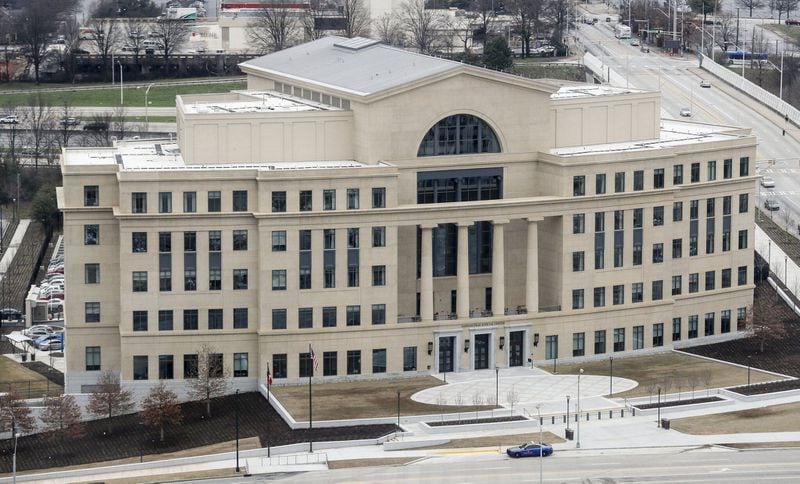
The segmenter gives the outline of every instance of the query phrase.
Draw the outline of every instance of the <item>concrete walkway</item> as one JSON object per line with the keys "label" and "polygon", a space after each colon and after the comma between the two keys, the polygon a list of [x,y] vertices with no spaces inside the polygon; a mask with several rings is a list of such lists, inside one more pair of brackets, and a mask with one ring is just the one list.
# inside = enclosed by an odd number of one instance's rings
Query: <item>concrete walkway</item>
{"label": "concrete walkway", "polygon": [[3,279],[15,256],[18,249],[22,242],[29,225],[30,225],[31,221],[30,219],[21,219],[12,237],[11,241],[3,254],[2,259],[0,259],[0,282]]}

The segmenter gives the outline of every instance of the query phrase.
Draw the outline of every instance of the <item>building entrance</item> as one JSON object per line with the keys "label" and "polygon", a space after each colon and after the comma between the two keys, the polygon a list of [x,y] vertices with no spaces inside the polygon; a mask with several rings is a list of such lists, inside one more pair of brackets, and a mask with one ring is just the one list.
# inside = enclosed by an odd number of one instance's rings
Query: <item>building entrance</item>
{"label": "building entrance", "polygon": [[509,367],[524,366],[524,331],[513,331],[509,333]]}
{"label": "building entrance", "polygon": [[439,363],[438,368],[439,372],[454,372],[454,353],[456,336],[446,336],[444,337],[439,337]]}
{"label": "building entrance", "polygon": [[474,349],[474,370],[489,369],[489,348],[490,334],[476,334],[474,337],[475,344]]}

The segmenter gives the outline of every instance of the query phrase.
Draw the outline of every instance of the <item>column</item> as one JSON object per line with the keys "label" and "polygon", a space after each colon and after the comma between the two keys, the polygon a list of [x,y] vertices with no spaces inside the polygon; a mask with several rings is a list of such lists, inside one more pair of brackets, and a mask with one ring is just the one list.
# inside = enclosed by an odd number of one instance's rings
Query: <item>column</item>
{"label": "column", "polygon": [[469,262],[468,239],[468,230],[472,223],[458,223],[457,258],[457,315],[458,319],[465,319],[469,318],[470,303],[469,294]]}
{"label": "column", "polygon": [[422,321],[433,321],[433,283],[432,232],[433,226],[421,226],[421,257],[420,262],[421,266],[420,287],[420,315]]}
{"label": "column", "polygon": [[538,312],[539,299],[538,290],[538,223],[539,219],[534,219],[528,218],[527,251],[526,293],[526,306],[528,314],[534,314]]}
{"label": "column", "polygon": [[493,223],[493,241],[492,264],[492,312],[493,316],[499,316],[504,315],[505,305],[505,285],[504,250],[504,226],[509,220],[495,220]]}

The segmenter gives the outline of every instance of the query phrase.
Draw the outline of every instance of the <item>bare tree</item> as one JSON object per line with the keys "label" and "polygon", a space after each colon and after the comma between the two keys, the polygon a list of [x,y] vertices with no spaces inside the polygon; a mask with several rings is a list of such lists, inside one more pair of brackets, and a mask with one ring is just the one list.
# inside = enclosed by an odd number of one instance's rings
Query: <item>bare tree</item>
{"label": "bare tree", "polygon": [[183,46],[189,38],[190,32],[190,27],[187,22],[179,19],[167,18],[163,17],[158,19],[152,27],[152,31],[155,36],[156,47],[160,52],[165,64],[165,73],[169,76],[170,66],[169,61],[174,52]]}
{"label": "bare tree", "polygon": [[129,130],[129,125],[127,119],[127,109],[123,106],[119,106],[114,109],[112,117],[112,122],[110,126],[115,133],[118,139],[124,139]]}
{"label": "bare tree", "polygon": [[259,11],[248,25],[246,30],[246,34],[249,42],[260,51],[264,53],[282,50],[290,45],[295,31],[298,27],[298,20],[285,8],[264,8]]}
{"label": "bare tree", "polygon": [[765,6],[764,0],[736,0],[736,4],[742,8],[749,10],[749,17],[753,17],[753,10],[761,8]]}
{"label": "bare tree", "polygon": [[140,416],[145,425],[159,428],[160,437],[160,441],[164,442],[164,427],[168,424],[179,424],[182,420],[182,411],[176,394],[167,388],[165,382],[162,381],[156,386],[152,388],[147,396],[142,402],[142,409],[140,412]]}
{"label": "bare tree", "polygon": [[58,122],[57,143],[60,148],[68,146],[70,140],[76,132],[70,120],[75,117],[76,113],[71,103],[66,99],[64,99],[59,107],[58,114],[59,121]]}
{"label": "bare tree", "polygon": [[696,373],[691,373],[687,378],[687,382],[688,386],[691,390],[692,399],[694,399],[695,393],[695,391],[699,383],[699,377]]}
{"label": "bare tree", "polygon": [[0,396],[0,432],[5,432],[12,431],[12,425],[15,431],[24,434],[32,432],[35,428],[36,424],[30,409],[26,404],[18,390],[12,386],[8,391]]}
{"label": "bare tree", "polygon": [[83,143],[88,146],[108,147],[112,145],[112,141],[111,128],[113,124],[113,112],[105,111],[107,112],[98,113],[94,114],[90,120],[90,123],[100,127],[106,127],[103,129],[83,130],[86,135],[83,139]]}
{"label": "bare tree", "polygon": [[[89,20],[88,25],[95,33],[89,40],[96,50],[101,59],[101,71],[104,79],[108,79],[110,71],[109,66],[111,56],[120,44],[123,34],[120,22],[114,18],[109,19],[93,18]],[[112,65],[110,67],[111,71],[117,67]]]}
{"label": "bare tree", "polygon": [[686,384],[686,380],[683,378],[675,378],[675,384],[678,394],[677,398],[679,402],[681,399],[681,392],[684,387]]}
{"label": "bare tree", "polygon": [[550,24],[552,28],[551,41],[553,45],[563,46],[565,43],[565,33],[568,28],[568,21],[572,4],[570,0],[551,0],[547,3],[545,12]]}
{"label": "bare tree", "polygon": [[342,11],[345,21],[344,35],[349,38],[368,35],[370,30],[370,17],[369,8],[365,5],[364,0],[342,0]]}
{"label": "bare tree", "polygon": [[112,417],[128,413],[133,409],[134,405],[131,392],[125,389],[121,386],[119,376],[115,373],[111,371],[103,371],[97,381],[89,396],[89,402],[87,408],[88,412],[94,416],[107,419],[107,433],[111,434],[112,429],[111,422]]}
{"label": "bare tree", "polygon": [[479,407],[483,405],[484,401],[483,395],[480,391],[475,391],[472,396],[472,402],[475,407],[476,420],[478,417]]}
{"label": "bare tree", "polygon": [[438,406],[439,406],[440,412],[440,420],[443,421],[444,409],[444,408],[447,404],[447,399],[441,391],[438,396],[436,401]]}
{"label": "bare tree", "polygon": [[544,4],[542,0],[513,0],[510,4],[511,12],[513,16],[513,29],[516,34],[520,36],[522,43],[522,55],[526,57],[530,56],[531,44],[530,39],[535,36],[540,20],[543,16],[543,8]]}
{"label": "bare tree", "polygon": [[[8,127],[4,129],[7,133],[7,139],[6,146],[8,153],[4,160],[5,169],[7,170],[12,167],[16,168],[18,166],[17,153],[20,142],[20,131],[16,123],[11,123]],[[17,101],[12,98],[4,104],[3,109],[6,115],[12,116],[16,116],[21,113],[21,108],[17,105]],[[11,162],[9,166],[8,160]]]}
{"label": "bare tree", "polygon": [[211,399],[225,395],[227,387],[227,378],[229,371],[224,367],[222,354],[217,352],[215,348],[207,344],[203,344],[197,352],[197,371],[194,377],[186,380],[188,394],[191,399],[206,402],[206,415],[211,418]]}
{"label": "bare tree", "polygon": [[320,26],[321,19],[325,14],[326,5],[320,0],[311,0],[309,8],[303,13],[300,23],[302,24],[305,40],[315,40],[324,36],[324,30]]}
{"label": "bare tree", "polygon": [[759,346],[759,353],[763,353],[768,342],[777,341],[781,340],[787,337],[789,333],[786,329],[784,323],[782,322],[779,324],[768,325],[764,324],[752,324],[752,333]]}
{"label": "bare tree", "polygon": [[433,10],[426,9],[424,0],[407,0],[401,5],[400,12],[400,20],[402,25],[407,33],[410,45],[415,48],[418,52],[425,54],[429,54],[433,52],[438,41],[442,24],[442,20],[440,14]]}
{"label": "bare tree", "polygon": [[21,7],[14,20],[17,31],[17,40],[26,47],[28,58],[34,69],[34,76],[37,84],[40,80],[40,67],[47,57],[49,40],[50,36],[57,31],[59,23],[63,14],[73,9],[75,5],[75,0],[27,0],[21,3]]}
{"label": "bare tree", "polygon": [[28,105],[22,108],[22,122],[27,126],[28,142],[28,146],[32,149],[35,165],[35,169],[38,169],[39,160],[43,157],[46,148],[48,144],[48,133],[55,128],[55,124],[54,115],[52,107],[46,99],[40,95],[35,95],[28,98]]}
{"label": "bare tree", "polygon": [[700,374],[700,378],[702,382],[706,389],[706,393],[707,397],[709,396],[710,388],[713,378],[712,372],[710,370],[706,369]]}
{"label": "bare tree", "polygon": [[513,387],[508,391],[506,396],[511,408],[511,416],[513,417],[514,406],[520,401],[520,394],[516,391],[515,386],[511,386]]}
{"label": "bare tree", "polygon": [[477,35],[485,49],[487,41],[493,30],[495,13],[493,9],[494,5],[493,0],[475,0],[472,4],[472,11],[477,12],[477,21],[480,26],[478,30]]}
{"label": "bare tree", "polygon": [[129,21],[125,25],[125,33],[124,40],[125,46],[134,54],[134,63],[140,70],[140,55],[144,50],[144,43],[150,30],[145,25],[139,22]]}
{"label": "bare tree", "polygon": [[401,23],[398,17],[392,13],[385,13],[375,21],[373,28],[374,33],[377,38],[386,44],[398,47],[402,47],[405,43],[404,38],[404,34]]}
{"label": "bare tree", "polygon": [[49,397],[45,400],[45,408],[39,417],[45,430],[53,432],[52,435],[60,438],[67,437],[71,437],[75,438],[83,436],[86,432],[85,426],[81,423],[81,410],[74,397],[69,394],[64,394],[59,396]]}

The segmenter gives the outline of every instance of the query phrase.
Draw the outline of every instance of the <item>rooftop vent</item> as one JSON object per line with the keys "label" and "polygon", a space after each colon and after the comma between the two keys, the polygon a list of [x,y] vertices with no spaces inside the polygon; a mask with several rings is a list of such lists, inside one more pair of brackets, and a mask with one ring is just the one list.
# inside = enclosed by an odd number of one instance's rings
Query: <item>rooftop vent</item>
{"label": "rooftop vent", "polygon": [[347,39],[339,42],[335,42],[333,46],[342,48],[353,51],[358,51],[363,49],[380,43],[379,41],[372,39],[360,37],[355,37],[353,38]]}

